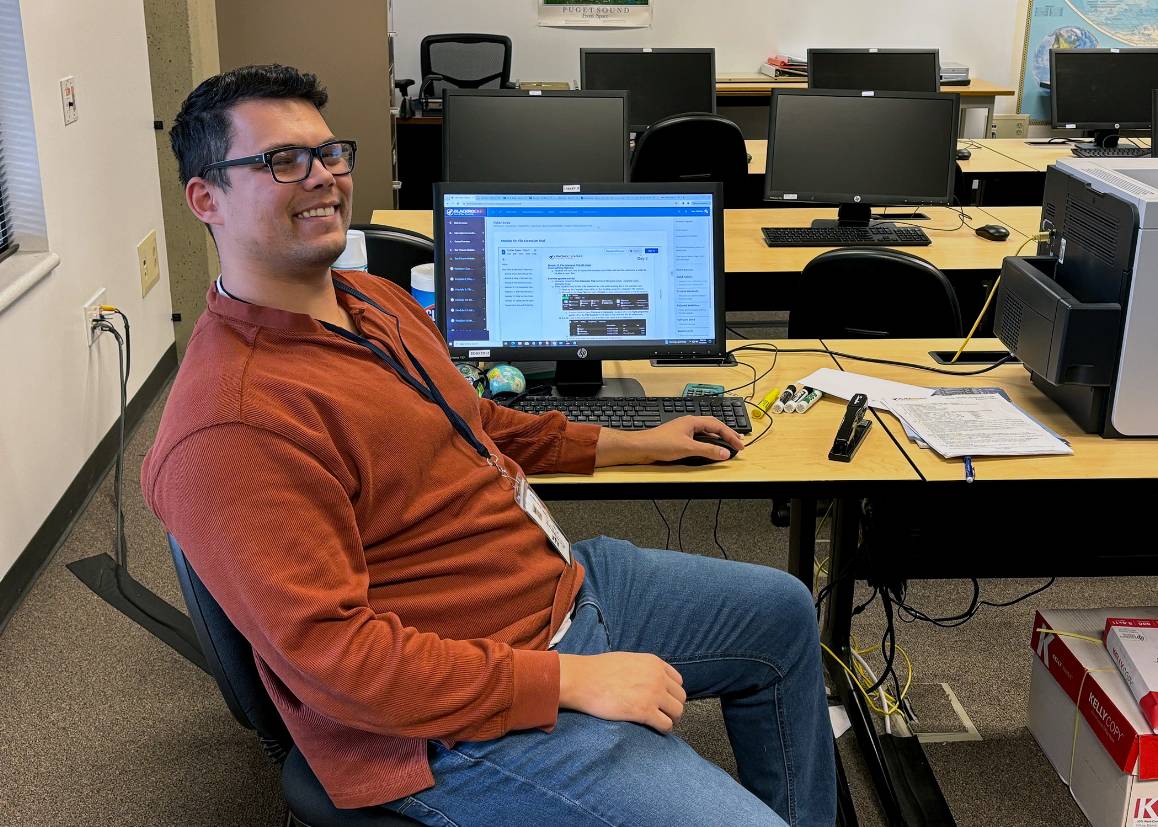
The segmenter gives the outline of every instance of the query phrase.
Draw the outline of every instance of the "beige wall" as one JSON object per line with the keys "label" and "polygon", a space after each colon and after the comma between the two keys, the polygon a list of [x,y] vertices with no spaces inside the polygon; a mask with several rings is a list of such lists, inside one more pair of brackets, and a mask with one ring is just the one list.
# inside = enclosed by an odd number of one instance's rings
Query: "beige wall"
{"label": "beige wall", "polygon": [[204,308],[206,291],[217,271],[216,253],[207,231],[188,211],[168,138],[172,122],[184,99],[199,82],[219,71],[215,0],[144,0],[154,117],[163,122],[164,129],[155,133],[161,180],[162,203],[166,232],[173,311],[180,314],[182,320],[173,324],[179,355],[183,353],[194,323]]}
{"label": "beige wall", "polygon": [[217,0],[217,26],[221,68],[225,70],[248,64],[283,63],[317,74],[331,95],[325,111],[326,120],[336,135],[355,139],[359,146],[353,222],[368,224],[372,210],[393,204],[390,119],[391,91],[388,85],[387,0],[349,0],[328,6],[313,0]]}

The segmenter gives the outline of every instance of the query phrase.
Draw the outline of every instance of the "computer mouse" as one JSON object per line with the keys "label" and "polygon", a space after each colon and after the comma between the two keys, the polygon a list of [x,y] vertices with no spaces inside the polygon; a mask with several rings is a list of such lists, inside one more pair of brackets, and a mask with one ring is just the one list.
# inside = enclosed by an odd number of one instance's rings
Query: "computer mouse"
{"label": "computer mouse", "polygon": [[995,241],[1005,241],[1009,236],[1009,230],[1002,225],[994,224],[988,224],[976,228],[975,233],[979,236],[988,240]]}
{"label": "computer mouse", "polygon": [[[706,433],[698,433],[693,437],[696,441],[726,449],[729,453],[728,460],[736,455],[736,449],[724,439],[715,435]],[[699,456],[689,456],[675,462],[684,465],[697,466],[716,463],[724,460],[715,460],[707,457]]]}
{"label": "computer mouse", "polygon": [[956,151],[956,160],[968,160],[971,156],[971,151],[967,148],[958,148]]}

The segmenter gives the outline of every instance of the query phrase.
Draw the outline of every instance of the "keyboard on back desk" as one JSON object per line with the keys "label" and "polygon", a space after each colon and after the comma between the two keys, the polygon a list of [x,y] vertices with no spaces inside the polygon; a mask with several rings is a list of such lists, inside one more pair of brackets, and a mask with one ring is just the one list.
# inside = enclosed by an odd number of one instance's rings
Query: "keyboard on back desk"
{"label": "keyboard on back desk", "polygon": [[1119,146],[1113,147],[1072,147],[1071,152],[1075,157],[1092,158],[1099,158],[1103,157],[1116,158],[1151,157],[1151,150],[1147,148],[1134,146]]}
{"label": "keyboard on back desk", "polygon": [[517,400],[511,408],[536,414],[560,410],[569,421],[591,423],[624,430],[642,430],[654,427],[684,415],[714,416],[740,434],[749,434],[753,430],[742,398],[731,396],[667,397],[566,397],[528,396]]}
{"label": "keyboard on back desk", "polygon": [[870,226],[863,227],[762,227],[765,243],[770,247],[856,246],[927,246],[932,242],[920,227],[902,227]]}

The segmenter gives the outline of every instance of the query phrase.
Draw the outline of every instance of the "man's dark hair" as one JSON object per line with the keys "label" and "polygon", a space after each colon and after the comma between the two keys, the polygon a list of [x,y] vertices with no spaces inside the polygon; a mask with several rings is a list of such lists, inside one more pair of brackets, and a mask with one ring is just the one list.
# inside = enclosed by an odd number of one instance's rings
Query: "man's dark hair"
{"label": "man's dark hair", "polygon": [[[300,72],[292,67],[272,64],[245,66],[208,78],[189,94],[176,117],[170,132],[170,143],[178,164],[181,183],[186,185],[190,179],[199,176],[205,165],[224,160],[230,144],[232,129],[229,113],[230,108],[243,101],[257,99],[300,99],[308,101],[321,111],[328,99],[328,94],[314,74]],[[225,169],[208,170],[205,180],[223,189],[229,188]]]}

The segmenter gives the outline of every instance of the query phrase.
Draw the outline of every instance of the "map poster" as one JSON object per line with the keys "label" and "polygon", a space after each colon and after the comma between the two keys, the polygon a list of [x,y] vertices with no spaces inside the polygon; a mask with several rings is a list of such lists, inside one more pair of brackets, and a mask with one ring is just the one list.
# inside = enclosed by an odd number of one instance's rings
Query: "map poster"
{"label": "map poster", "polygon": [[539,25],[557,27],[589,27],[642,28],[651,26],[652,16],[650,0],[539,0]]}
{"label": "map poster", "polygon": [[1031,124],[1049,124],[1051,120],[1049,80],[1049,52],[1051,48],[1097,48],[1158,47],[1158,3],[1153,0],[1028,0],[1025,21],[1017,111],[1029,115]]}

